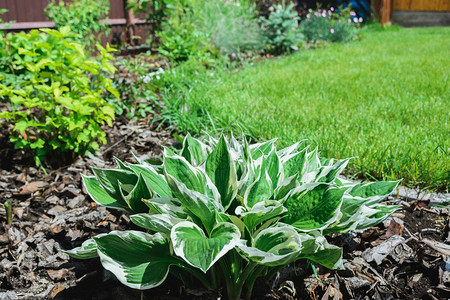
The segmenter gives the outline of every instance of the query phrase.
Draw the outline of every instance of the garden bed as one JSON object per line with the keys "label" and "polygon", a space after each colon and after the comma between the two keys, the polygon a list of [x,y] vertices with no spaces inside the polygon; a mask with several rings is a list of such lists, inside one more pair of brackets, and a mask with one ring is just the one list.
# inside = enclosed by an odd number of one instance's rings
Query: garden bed
{"label": "garden bed", "polygon": [[[169,278],[161,287],[143,292],[127,288],[115,280],[113,275],[103,269],[98,259],[83,261],[73,259],[59,250],[78,246],[89,237],[113,230],[136,229],[127,215],[99,207],[89,199],[82,187],[81,174],[90,173],[89,166],[112,167],[113,155],[124,161],[133,161],[131,153],[135,153],[141,158],[160,154],[163,146],[173,146],[176,142],[167,131],[153,131],[148,125],[122,122],[120,118],[113,128],[108,129],[108,142],[95,156],[79,159],[72,164],[55,170],[47,170],[48,174],[31,166],[21,152],[6,148],[2,151],[1,197],[5,200],[12,199],[13,215],[12,225],[6,225],[5,210],[0,211],[0,220],[3,225],[0,231],[0,299],[143,299],[208,299],[216,299],[222,295],[193,286],[186,287],[175,278]],[[448,299],[450,295],[450,252],[449,207],[434,207],[437,198],[410,199],[412,191],[402,190],[401,197],[390,197],[387,201],[402,205],[402,209],[385,222],[360,233],[331,237],[334,244],[344,247],[345,271],[331,271],[322,267],[317,267],[317,278],[304,261],[288,267],[277,276],[274,282],[267,282],[260,278],[256,283],[252,299]],[[0,139],[5,139],[5,133],[1,134]]]}

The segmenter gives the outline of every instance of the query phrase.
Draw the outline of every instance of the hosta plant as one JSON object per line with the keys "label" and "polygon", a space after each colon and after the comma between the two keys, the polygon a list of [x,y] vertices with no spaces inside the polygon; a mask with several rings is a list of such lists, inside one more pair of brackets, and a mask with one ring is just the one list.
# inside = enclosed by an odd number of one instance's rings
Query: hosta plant
{"label": "hosta plant", "polygon": [[193,277],[208,288],[217,289],[225,286],[228,299],[239,299],[244,290],[248,299],[251,295],[252,287],[258,276],[265,276],[269,278],[286,265],[300,259],[308,259],[329,268],[342,268],[342,249],[327,242],[325,235],[332,232],[339,233],[363,229],[376,224],[389,216],[397,207],[380,204],[395,188],[399,182],[350,183],[337,177],[348,163],[348,159],[338,160],[320,158],[317,149],[311,151],[302,141],[278,151],[273,140],[252,145],[222,136],[219,140],[210,138],[206,143],[187,135],[180,151],[165,149],[161,163],[140,161],[136,164],[127,164],[117,160],[118,169],[93,169],[95,176],[84,176],[84,183],[92,199],[106,207],[130,211],[132,222],[141,227],[143,231],[114,231],[96,236],[83,243],[80,247],[67,251],[72,256],[80,259],[99,257],[104,267],[113,273],[124,285],[141,290],[153,288],[161,284],[170,273],[186,281]]}

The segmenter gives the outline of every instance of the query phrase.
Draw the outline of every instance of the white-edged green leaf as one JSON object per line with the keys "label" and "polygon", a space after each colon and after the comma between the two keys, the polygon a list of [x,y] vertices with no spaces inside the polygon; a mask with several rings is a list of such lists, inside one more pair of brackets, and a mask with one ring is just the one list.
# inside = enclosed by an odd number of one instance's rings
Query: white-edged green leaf
{"label": "white-edged green leaf", "polygon": [[165,149],[164,163],[164,167],[167,180],[170,186],[168,175],[169,175],[178,181],[182,183],[190,190],[196,191],[200,193],[205,193],[205,183],[206,179],[202,175],[200,170],[194,167],[183,157],[176,155],[168,156]]}
{"label": "white-edged green leaf", "polygon": [[217,213],[225,211],[224,210],[220,202],[201,193],[194,190],[188,189],[185,184],[180,182],[170,175],[167,175],[167,178],[172,191],[176,195],[178,199],[182,204],[184,208],[200,219],[205,227],[209,232],[216,223]]}
{"label": "white-edged green leaf", "polygon": [[189,215],[187,210],[186,210],[178,199],[174,198],[164,197],[166,198],[161,198],[143,199],[144,203],[152,210],[156,213],[161,214],[168,214],[172,216],[177,218],[186,219]]}
{"label": "white-edged green leaf", "polygon": [[143,212],[148,212],[149,210],[145,203],[141,199],[148,199],[152,198],[152,192],[149,190],[142,177],[142,175],[139,175],[138,180],[136,184],[131,191],[127,195],[122,187],[122,183],[119,181],[119,186],[121,194],[123,198],[130,208],[131,211],[136,213]]}
{"label": "white-edged green leaf", "polygon": [[249,186],[244,195],[244,205],[249,209],[253,207],[257,203],[268,200],[272,197],[273,193],[273,189],[271,180],[267,172],[263,169],[259,177]]}
{"label": "white-edged green leaf", "polygon": [[222,135],[217,145],[208,157],[206,161],[206,173],[216,187],[221,197],[222,204],[225,210],[230,206],[237,193],[237,176],[234,162],[231,157],[227,143],[224,137]]}
{"label": "white-edged green leaf", "polygon": [[300,148],[301,149],[300,152],[304,149],[305,149],[309,146],[305,146],[306,142],[306,140],[302,140],[297,142],[292,145],[277,151],[277,153],[281,160],[283,161],[283,159],[287,156],[289,156],[295,153],[298,153]]}
{"label": "white-edged green leaf", "polygon": [[[91,238],[83,242],[81,246],[74,248],[70,250],[63,250],[63,252],[69,255],[74,258],[79,259],[87,259],[94,258],[98,257],[97,249],[97,245],[94,240]],[[100,234],[96,237],[100,237],[106,234]]]}
{"label": "white-edged green leaf", "polygon": [[195,166],[199,166],[203,164],[206,160],[210,151],[209,145],[208,146],[197,139],[193,138],[190,134],[188,134],[184,139],[183,143],[183,147],[181,151],[181,156],[183,156],[191,165]]}
{"label": "white-edged green leaf", "polygon": [[349,161],[352,158],[339,160],[338,161],[332,165],[328,166],[324,166],[320,168],[320,172],[317,176],[316,181],[329,183],[333,182],[336,178],[343,170],[347,165]]}
{"label": "white-edged green leaf", "polygon": [[142,214],[137,214],[130,216],[132,222],[138,226],[151,231],[160,232],[167,234],[170,234],[172,227],[178,223],[185,221],[186,219],[177,218],[169,214],[158,214],[140,213]]}
{"label": "white-edged green leaf", "polygon": [[275,146],[266,157],[264,157],[265,161],[266,169],[271,180],[272,184],[272,188],[275,189],[278,185],[284,178],[284,175],[283,166],[280,159],[277,154]]}
{"label": "white-edged green leaf", "polygon": [[281,158],[281,161],[283,165],[283,169],[285,178],[287,178],[293,176],[297,174],[301,177],[305,171],[306,173],[307,163],[307,147],[300,152],[295,152],[291,154],[289,154]]}
{"label": "white-edged green leaf", "polygon": [[288,210],[288,212],[282,221],[285,223],[291,225],[302,231],[323,230],[338,219],[340,213],[340,209],[343,199],[344,192],[349,188],[345,187],[336,187],[326,183],[311,183],[309,184],[305,184],[293,190],[286,200],[283,204]]}
{"label": "white-edged green leaf", "polygon": [[152,166],[129,164],[129,168],[131,168],[136,174],[140,174],[143,178],[148,187],[158,195],[161,197],[171,197],[172,195],[171,191],[168,184],[163,176],[157,173],[155,169]]}
{"label": "white-edged green leaf", "polygon": [[113,231],[108,234],[101,236],[94,237],[97,247],[99,257],[104,268],[113,273],[122,284],[135,289],[143,290],[153,288],[160,285],[168,275],[170,266],[174,264],[179,264],[178,260],[171,256],[169,244],[168,240],[158,233],[152,235],[138,231]]}
{"label": "white-edged green leaf", "polygon": [[115,156],[114,155],[114,159],[119,168],[119,169],[131,172],[132,172],[134,171],[130,168],[118,158]]}
{"label": "white-edged green leaf", "polygon": [[277,139],[273,139],[268,141],[260,143],[256,143],[248,146],[252,157],[255,160],[264,155],[268,155],[273,148],[275,143]]}
{"label": "white-edged green leaf", "polygon": [[328,243],[324,236],[322,236],[320,232],[310,232],[310,234],[304,234],[300,233],[299,235],[302,241],[302,250],[297,259],[309,259],[330,269],[343,269],[342,252],[342,248]]}
{"label": "white-edged green leaf", "polygon": [[95,176],[100,184],[110,196],[120,201],[122,198],[122,194],[119,186],[119,182],[120,182],[124,191],[128,193],[133,189],[139,178],[133,173],[128,171],[117,169],[102,169],[93,167],[92,170]]}
{"label": "white-edged green leaf", "polygon": [[181,222],[174,226],[170,235],[173,245],[173,249],[176,255],[180,257],[189,264],[201,270],[206,273],[213,264],[229,251],[234,248],[240,237],[240,232],[237,226],[231,223],[222,223],[216,224],[207,237],[201,228],[192,222]]}
{"label": "white-edged green leaf", "polygon": [[369,205],[377,203],[387,198],[394,190],[398,185],[401,181],[381,181],[379,182],[361,183],[353,186],[348,192],[351,196],[366,199],[364,204]]}
{"label": "white-edged green leaf", "polygon": [[123,210],[129,211],[130,210],[127,204],[123,198],[117,199],[111,197],[102,186],[101,186],[96,177],[92,176],[88,176],[82,175],[84,185],[89,195],[92,199],[94,201],[100,205],[107,207],[107,208]]}
{"label": "white-edged green leaf", "polygon": [[274,193],[274,199],[277,200],[281,200],[286,197],[289,193],[291,191],[297,187],[299,186],[298,179],[298,174],[296,174],[292,176],[284,179],[278,186],[275,190]]}
{"label": "white-edged green leaf", "polygon": [[244,240],[240,240],[237,245],[238,252],[245,258],[258,263],[258,264],[270,266],[277,266],[287,264],[295,260],[298,256],[302,248],[302,242],[299,235],[295,229],[286,226],[281,227],[272,227],[261,231],[255,238],[252,246],[247,246],[248,242]]}
{"label": "white-edged green leaf", "polygon": [[245,225],[246,225],[250,232],[259,224],[267,220],[277,217],[282,217],[280,216],[288,210],[279,202],[274,200],[265,200],[267,201],[260,202],[256,204],[252,207],[250,211],[244,211],[244,208],[241,206],[236,209],[236,214],[242,216]]}

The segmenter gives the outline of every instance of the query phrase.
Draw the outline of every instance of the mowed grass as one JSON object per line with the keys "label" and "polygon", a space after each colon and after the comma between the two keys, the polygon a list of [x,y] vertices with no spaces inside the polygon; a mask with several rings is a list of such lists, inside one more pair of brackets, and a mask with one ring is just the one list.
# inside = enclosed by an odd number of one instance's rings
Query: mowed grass
{"label": "mowed grass", "polygon": [[354,157],[349,165],[350,175],[371,179],[386,180],[404,179],[404,184],[444,191],[449,189],[450,165],[450,130],[449,126],[450,108],[449,76],[450,72],[450,28],[416,28],[408,29],[363,31],[361,40],[345,44],[333,44],[321,49],[304,51],[282,58],[267,60],[254,66],[245,67],[237,73],[224,75],[214,82],[194,85],[185,99],[191,109],[206,108],[209,114],[204,117],[216,120],[216,126],[225,127],[231,123],[240,124],[260,140],[278,137],[281,147],[305,138],[314,146],[318,146],[322,156],[338,158]]}

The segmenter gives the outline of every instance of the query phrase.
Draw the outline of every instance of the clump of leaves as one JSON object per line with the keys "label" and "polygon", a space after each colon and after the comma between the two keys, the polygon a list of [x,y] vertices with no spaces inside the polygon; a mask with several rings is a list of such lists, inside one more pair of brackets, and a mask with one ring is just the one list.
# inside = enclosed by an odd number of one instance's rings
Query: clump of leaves
{"label": "clump of leaves", "polygon": [[69,160],[76,154],[84,155],[88,151],[94,152],[99,148],[98,142],[106,143],[106,136],[100,126],[106,124],[111,126],[115,116],[113,107],[105,102],[103,96],[106,90],[117,96],[117,91],[111,87],[112,80],[106,77],[107,73],[112,73],[116,70],[109,61],[114,58],[110,53],[114,49],[97,46],[101,55],[98,60],[90,59],[81,45],[72,39],[77,36],[71,32],[69,27],[63,27],[60,31],[49,29],[33,30],[28,33],[9,34],[0,38],[0,100],[10,102],[10,109],[0,112],[0,117],[5,119],[14,126],[11,140],[18,149],[33,149],[36,154],[36,164],[41,165],[42,159],[51,157],[58,160],[63,156]]}
{"label": "clump of leaves", "polygon": [[325,9],[319,9],[314,11],[310,9],[304,20],[300,23],[300,28],[305,37],[308,42],[326,41],[337,42],[346,42],[351,40],[356,37],[358,25],[364,20],[360,17],[357,17],[356,13],[352,11],[350,7],[334,9],[332,6],[329,10]]}
{"label": "clump of leaves", "polygon": [[92,46],[96,45],[96,34],[108,31],[108,24],[99,22],[103,19],[107,18],[110,8],[110,4],[108,0],[77,0],[69,2],[52,0],[46,8],[45,10],[50,20],[54,22],[57,29],[67,26],[71,26],[73,32],[78,34],[77,41],[85,45]]}
{"label": "clump of leaves", "polygon": [[265,41],[269,51],[278,54],[289,52],[293,49],[298,49],[298,46],[302,43],[303,36],[299,29],[299,17],[297,11],[295,11],[293,2],[287,5],[284,0],[280,4],[272,6],[273,10],[270,14],[267,19],[263,17],[261,18],[265,34]]}
{"label": "clump of leaves", "polygon": [[299,259],[309,259],[330,268],[340,268],[342,264],[342,249],[328,243],[324,236],[328,233],[335,232],[339,233],[366,228],[386,219],[397,207],[380,204],[395,188],[399,182],[350,183],[337,177],[350,160],[320,159],[317,149],[310,151],[302,141],[284,149],[277,150],[274,140],[251,145],[244,140],[240,142],[233,137],[229,139],[223,136],[218,140],[211,138],[205,143],[188,135],[180,151],[165,149],[161,163],[141,161],[137,164],[126,164],[118,160],[119,169],[93,169],[95,176],[84,176],[84,183],[92,199],[102,205],[131,212],[131,220],[144,231],[114,231],[99,235],[83,243],[80,247],[67,251],[72,256],[80,259],[99,257],[104,267],[112,272],[124,284],[135,289],[148,289],[160,285],[170,272],[180,278],[189,278],[186,274],[193,276],[208,288],[216,289],[225,285],[228,299],[240,299],[242,291],[246,288],[246,297],[250,298],[253,285],[258,276],[271,276],[288,264]]}

